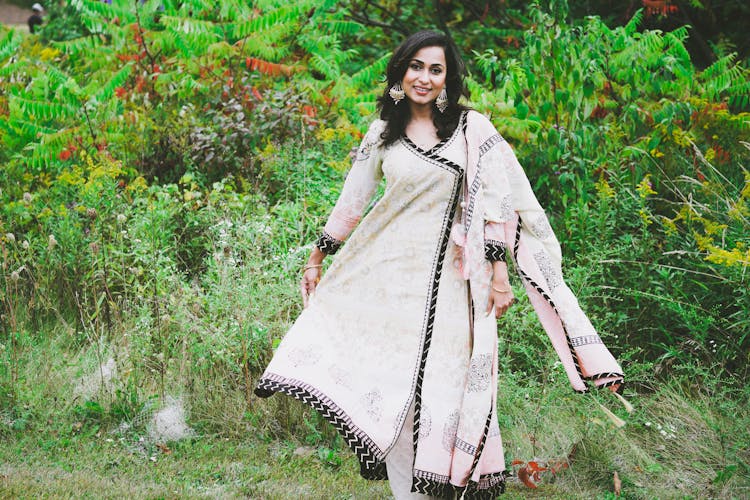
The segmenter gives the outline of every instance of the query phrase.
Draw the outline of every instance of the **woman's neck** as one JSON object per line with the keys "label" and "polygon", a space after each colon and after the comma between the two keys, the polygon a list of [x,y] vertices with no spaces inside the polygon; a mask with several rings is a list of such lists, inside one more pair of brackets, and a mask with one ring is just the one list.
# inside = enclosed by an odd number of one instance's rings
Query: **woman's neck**
{"label": "woman's neck", "polygon": [[417,105],[414,103],[410,102],[410,122],[428,122],[432,123],[433,113],[432,107],[431,103],[427,105]]}

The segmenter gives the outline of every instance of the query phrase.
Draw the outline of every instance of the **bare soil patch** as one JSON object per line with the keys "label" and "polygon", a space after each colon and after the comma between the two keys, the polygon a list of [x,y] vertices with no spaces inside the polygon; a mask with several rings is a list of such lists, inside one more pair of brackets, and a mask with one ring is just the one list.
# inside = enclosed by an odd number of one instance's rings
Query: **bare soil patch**
{"label": "bare soil patch", "polygon": [[0,24],[7,25],[20,25],[25,27],[27,20],[32,13],[30,9],[23,8],[15,5],[0,1]]}

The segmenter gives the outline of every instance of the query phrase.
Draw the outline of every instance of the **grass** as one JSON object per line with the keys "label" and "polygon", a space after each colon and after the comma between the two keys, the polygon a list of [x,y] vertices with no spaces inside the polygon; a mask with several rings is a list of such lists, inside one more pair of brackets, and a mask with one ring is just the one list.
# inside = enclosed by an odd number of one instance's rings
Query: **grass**
{"label": "grass", "polygon": [[[343,447],[342,440],[311,410],[281,395],[265,400],[253,398],[247,406],[242,391],[215,386],[213,414],[207,405],[195,405],[202,413],[188,413],[187,423],[197,430],[196,434],[170,443],[153,437],[144,423],[124,429],[122,422],[136,423],[138,415],[118,416],[102,393],[90,395],[102,402],[86,408],[74,390],[78,365],[89,367],[90,349],[78,356],[44,355],[61,347],[48,344],[26,349],[21,377],[25,403],[0,413],[0,498],[321,498],[391,498],[387,483],[361,480],[354,455]],[[561,374],[551,369],[552,382],[525,373],[506,371],[500,374],[499,416],[508,464],[513,460],[564,461],[570,466],[557,474],[545,473],[538,489],[532,490],[512,477],[504,498],[613,498],[613,476],[616,471],[622,481],[622,498],[747,498],[749,494],[750,430],[746,392],[717,384],[678,382],[639,393],[625,393],[636,408],[630,415],[608,391],[582,396],[571,393]],[[628,422],[618,429],[599,406],[599,402]],[[198,393],[184,396],[187,402],[211,391],[209,387]]]}
{"label": "grass", "polygon": [[[0,498],[230,498],[287,499],[300,498],[323,499],[370,499],[391,498],[386,482],[372,482],[359,478],[357,461],[351,453],[344,453],[339,467],[325,465],[314,451],[289,441],[262,442],[251,436],[242,441],[214,438],[192,439],[170,445],[166,450],[155,449],[150,453],[134,452],[118,440],[104,433],[100,436],[79,436],[64,441],[51,436],[23,436],[4,441],[0,457]],[[530,490],[521,484],[511,482],[504,498],[570,498],[570,492],[554,484],[544,484],[537,490]]]}
{"label": "grass", "polygon": [[262,442],[251,436],[241,441],[218,438],[199,438],[145,450],[132,450],[120,440],[104,432],[102,435],[82,436],[61,440],[51,436],[25,436],[5,442],[0,457],[4,465],[0,466],[1,498],[77,497],[114,498],[236,498],[381,498],[385,496],[385,484],[367,482],[353,473],[355,465],[353,456],[347,456],[339,468],[325,466],[316,456],[294,455],[298,446],[290,442]]}
{"label": "grass", "polygon": [[[155,461],[123,452],[118,445],[97,440],[83,439],[56,451],[54,459],[30,440],[13,443],[0,454],[5,464],[0,467],[0,498],[82,497],[107,498],[230,498],[239,497],[273,499],[300,498],[328,499],[369,498],[387,498],[391,495],[385,482],[367,482],[356,474],[356,462],[350,454],[338,470],[325,466],[315,457],[295,457],[291,444],[256,445],[226,441],[196,440],[176,446],[166,455],[160,452]],[[567,494],[552,485],[545,485],[533,492],[520,484],[510,484],[505,498],[568,498]]]}
{"label": "grass", "polygon": [[[299,307],[284,264],[260,266],[248,250],[239,267],[210,266],[201,289],[172,285],[168,300],[154,297],[163,319],[160,328],[154,328],[152,307],[123,307],[122,321],[114,324],[110,332],[96,328],[96,321],[82,331],[58,322],[36,325],[20,311],[18,335],[6,345],[0,380],[0,498],[24,498],[390,498],[386,483],[361,480],[356,460],[336,434],[314,411],[282,395],[261,401],[247,390],[268,356],[272,341],[287,330]],[[750,411],[750,391],[740,384],[716,378],[698,362],[670,369],[669,384],[655,382],[652,365],[637,362],[631,354],[622,355],[629,383],[626,396],[636,409],[630,414],[608,390],[582,396],[572,393],[559,364],[533,314],[527,299],[521,296],[518,304],[501,320],[498,413],[508,466],[514,461],[564,462],[569,466],[556,475],[545,472],[537,489],[531,489],[511,477],[505,498],[613,498],[615,472],[622,482],[622,498],[750,498]],[[195,431],[174,442],[156,435],[148,421],[173,398],[185,406],[185,424]],[[617,428],[599,404],[610,409],[627,424]],[[257,352],[252,359],[242,355],[246,340]],[[246,375],[240,366],[254,367]]]}

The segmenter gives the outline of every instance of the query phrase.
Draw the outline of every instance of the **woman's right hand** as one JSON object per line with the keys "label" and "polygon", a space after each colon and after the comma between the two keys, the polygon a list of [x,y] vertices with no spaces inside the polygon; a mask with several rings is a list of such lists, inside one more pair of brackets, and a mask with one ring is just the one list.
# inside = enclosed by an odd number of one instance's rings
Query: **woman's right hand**
{"label": "woman's right hand", "polygon": [[312,267],[305,270],[302,277],[300,285],[300,290],[302,295],[304,308],[308,307],[309,300],[316,288],[320,280],[322,273],[320,267]]}

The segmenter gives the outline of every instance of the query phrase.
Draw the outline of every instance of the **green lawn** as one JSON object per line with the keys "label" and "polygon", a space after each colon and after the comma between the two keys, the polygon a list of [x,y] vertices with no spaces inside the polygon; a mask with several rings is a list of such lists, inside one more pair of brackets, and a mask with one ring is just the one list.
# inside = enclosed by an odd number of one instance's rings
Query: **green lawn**
{"label": "green lawn", "polygon": [[[352,453],[342,452],[342,465],[335,467],[324,464],[314,449],[283,442],[262,443],[250,438],[244,442],[213,438],[195,438],[163,448],[140,447],[107,434],[64,438],[30,434],[4,440],[0,452],[0,498],[239,498],[285,499],[290,498],[348,499],[391,498],[386,482],[366,481],[357,475],[358,466]],[[511,480],[505,498],[525,498],[532,496],[543,498],[569,498],[570,494],[552,485],[542,485],[536,492]]]}

